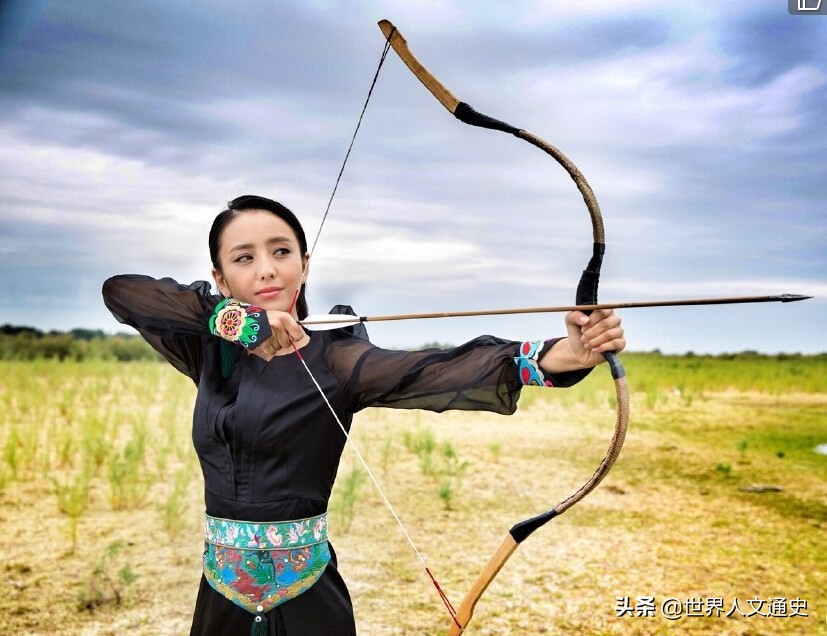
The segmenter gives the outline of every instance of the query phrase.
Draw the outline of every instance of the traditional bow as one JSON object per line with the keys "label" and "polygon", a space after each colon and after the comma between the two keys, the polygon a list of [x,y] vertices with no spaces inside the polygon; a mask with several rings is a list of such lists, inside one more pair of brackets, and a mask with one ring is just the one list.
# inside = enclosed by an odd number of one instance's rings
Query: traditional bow
{"label": "traditional bow", "polygon": [[[600,270],[605,249],[604,228],[599,206],[591,188],[578,168],[559,150],[536,135],[480,113],[459,100],[422,65],[410,51],[405,40],[389,21],[383,20],[378,23],[387,41],[375,75],[310,252],[313,254],[386,55],[391,47],[429,91],[453,114],[464,123],[509,133],[538,147],[557,161],[573,179],[583,198],[591,218],[593,233],[593,253],[577,287],[576,306],[530,308],[465,312],[443,312],[387,316],[309,316],[301,322],[313,329],[331,329],[369,321],[432,318],[459,316],[545,312],[579,310],[587,313],[598,308],[617,307],[639,307],[767,302],[787,302],[806,299],[810,297],[791,294],[772,296],[622,303],[597,305],[597,292]],[[615,429],[607,453],[593,474],[578,490],[550,510],[513,525],[456,611],[450,603],[379,485],[372,472],[328,401],[326,396],[294,344],[293,349],[327,405],[349,443],[444,601],[453,621],[449,629],[449,636],[461,635],[470,621],[477,602],[519,544],[548,521],[566,511],[592,491],[608,473],[619,455],[625,437],[629,413],[628,392],[623,366],[613,352],[604,353],[615,383],[617,411]]]}
{"label": "traditional bow", "polygon": [[[596,305],[599,275],[605,248],[604,228],[600,209],[593,191],[580,171],[562,152],[536,135],[482,114],[458,99],[427,70],[410,51],[405,40],[396,28],[388,20],[381,20],[379,26],[387,40],[402,60],[430,92],[459,120],[470,125],[507,132],[536,146],[555,159],[570,175],[579,189],[591,217],[593,233],[593,254],[577,286],[576,301],[578,305]],[[476,603],[518,545],[537,529],[581,500],[596,487],[609,471],[619,455],[626,434],[629,412],[628,393],[623,366],[614,353],[606,352],[604,356],[608,362],[617,392],[617,412],[615,429],[608,451],[591,478],[574,493],[548,511],[514,525],[487,564],[453,616],[448,636],[457,636],[462,633],[471,619]]]}

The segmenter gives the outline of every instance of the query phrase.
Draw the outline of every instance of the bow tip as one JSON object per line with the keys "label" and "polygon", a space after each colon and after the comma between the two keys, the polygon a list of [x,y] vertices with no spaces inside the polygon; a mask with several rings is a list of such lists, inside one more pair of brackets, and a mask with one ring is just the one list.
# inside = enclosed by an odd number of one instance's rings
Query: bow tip
{"label": "bow tip", "polygon": [[387,19],[383,19],[378,22],[379,27],[387,39],[395,29],[394,25]]}

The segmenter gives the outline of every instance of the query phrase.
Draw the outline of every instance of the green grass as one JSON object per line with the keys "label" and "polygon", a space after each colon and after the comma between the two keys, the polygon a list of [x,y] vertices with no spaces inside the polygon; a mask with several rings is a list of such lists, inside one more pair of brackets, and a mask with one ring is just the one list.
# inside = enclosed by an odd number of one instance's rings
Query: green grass
{"label": "green grass", "polygon": [[[783,395],[790,392],[815,394],[827,392],[827,354],[812,356],[785,355],[767,356],[748,354],[717,356],[667,356],[654,353],[623,353],[621,359],[627,372],[630,393],[645,396],[645,401],[637,407],[655,408],[660,404],[682,402],[689,407],[694,399],[704,399],[704,395],[726,391],[757,392],[774,395]],[[592,406],[608,403],[613,391],[607,369],[599,367],[583,382],[566,390],[562,400],[567,404],[581,403]],[[543,389],[523,389],[529,396],[528,402],[521,399],[521,406],[545,395]]]}
{"label": "green grass", "polygon": [[[476,611],[474,633],[621,634],[627,633],[824,634],[827,510],[827,459],[812,449],[827,441],[827,356],[668,357],[655,354],[624,354],[631,395],[631,423],[625,447],[607,481],[583,502],[539,532],[511,560]],[[186,633],[197,583],[198,536],[203,494],[190,438],[193,383],[160,362],[0,362],[0,530],[6,538],[0,549],[1,571],[18,587],[0,589],[0,633],[48,633],[54,624],[70,625],[65,633],[105,633],[128,612],[137,634],[157,633],[158,620],[176,619],[174,631]],[[599,461],[612,433],[614,392],[607,368],[600,368],[572,389],[525,389],[515,417],[465,413],[432,414],[381,410],[359,413],[353,429],[371,467],[381,467],[383,487],[456,604],[511,523],[552,506],[586,480]],[[346,448],[333,498],[337,552],[354,596],[362,633],[440,634],[445,622],[440,604],[380,501]],[[614,596],[647,594],[697,596],[798,595],[810,601],[815,620],[716,621],[709,623],[613,620]],[[45,544],[61,559],[61,571],[47,576],[31,563]],[[780,486],[782,492],[742,492],[754,483]],[[37,519],[41,529],[36,543],[25,533],[29,519]],[[119,548],[105,569],[102,556],[112,544]],[[36,609],[46,593],[51,594],[48,615]],[[95,601],[78,614],[78,597]],[[82,573],[99,575],[91,588]]]}

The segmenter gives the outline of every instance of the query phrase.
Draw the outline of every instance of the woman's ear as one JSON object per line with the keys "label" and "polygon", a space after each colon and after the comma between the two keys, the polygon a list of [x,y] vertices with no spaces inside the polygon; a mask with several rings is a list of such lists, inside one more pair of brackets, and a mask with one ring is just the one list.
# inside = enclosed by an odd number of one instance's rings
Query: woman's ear
{"label": "woman's ear", "polygon": [[224,297],[228,298],[232,297],[232,293],[223,275],[220,271],[215,268],[212,268],[211,272],[214,280],[220,292]]}

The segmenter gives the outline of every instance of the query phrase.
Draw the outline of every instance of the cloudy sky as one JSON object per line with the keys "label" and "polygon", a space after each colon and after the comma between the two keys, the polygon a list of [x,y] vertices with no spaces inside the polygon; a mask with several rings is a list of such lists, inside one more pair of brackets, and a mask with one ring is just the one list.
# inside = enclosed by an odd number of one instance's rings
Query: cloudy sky
{"label": "cloudy sky", "polygon": [[[111,274],[133,272],[188,281],[209,278],[207,229],[226,201],[247,192],[279,199],[300,216],[309,235],[315,234],[384,45],[376,20],[392,19],[423,63],[459,97],[484,112],[534,132],[563,150],[586,174],[603,208],[608,242],[599,298],[614,301],[792,292],[817,296],[804,304],[625,311],[630,349],[672,352],[827,351],[827,135],[827,16],[789,16],[785,0],[737,2],[617,1],[389,1],[343,2],[87,0],[83,2],[0,1],[0,273],[4,286],[0,322],[56,329],[82,327],[120,330],[100,301],[100,283]],[[511,136],[466,126],[451,118],[392,53],[384,66],[313,261],[309,296],[314,313],[345,302],[362,314],[528,306],[570,303],[591,243],[588,215],[569,177],[546,156]],[[428,341],[457,343],[483,332],[511,338],[550,336],[562,331],[561,315],[400,323],[371,327],[373,339],[384,346],[412,346]]]}

